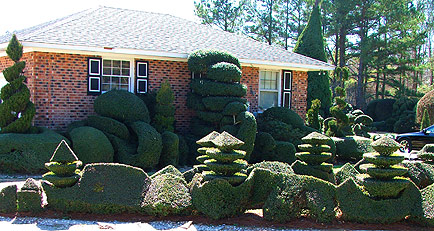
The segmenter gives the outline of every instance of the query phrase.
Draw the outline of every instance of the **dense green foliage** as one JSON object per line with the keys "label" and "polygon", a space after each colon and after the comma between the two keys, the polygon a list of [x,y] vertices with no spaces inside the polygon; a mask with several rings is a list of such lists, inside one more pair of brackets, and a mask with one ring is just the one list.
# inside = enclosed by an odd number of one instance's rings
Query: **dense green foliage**
{"label": "dense green foliage", "polygon": [[323,127],[327,136],[334,137],[343,137],[352,134],[349,118],[345,111],[348,106],[348,102],[345,102],[346,92],[344,88],[336,87],[336,95],[334,99],[334,104],[330,109],[330,113],[332,117],[336,122],[336,126],[331,126],[330,122],[326,122],[325,119]]}
{"label": "dense green foliage", "polygon": [[102,132],[114,135],[122,139],[128,140],[130,135],[128,129],[126,125],[114,119],[108,117],[98,116],[89,116],[86,121],[87,125],[95,128],[102,131]]}
{"label": "dense green foliage", "polygon": [[113,148],[110,142],[103,132],[95,128],[85,126],[74,129],[69,133],[72,144],[72,147],[79,160],[81,160],[84,164],[93,163],[109,162],[113,162],[113,158],[114,152]]}
{"label": "dense green foliage", "polygon": [[374,121],[377,122],[382,121],[386,121],[387,119],[392,117],[393,110],[393,106],[396,101],[395,99],[379,99],[371,101],[368,105],[367,104],[366,114],[373,118]]}
{"label": "dense green foliage", "polygon": [[321,106],[321,101],[318,99],[316,99],[311,102],[311,107],[307,112],[307,116],[306,114],[307,120],[307,124],[308,126],[317,130],[321,130],[321,125],[319,117],[319,110]]}
{"label": "dense green foliage", "polygon": [[433,164],[434,162],[434,144],[426,144],[418,153],[418,157],[423,161],[427,163]]}
{"label": "dense green foliage", "polygon": [[0,89],[0,97],[1,101],[0,106],[0,133],[25,133],[29,131],[34,116],[36,112],[35,105],[30,100],[30,91],[24,82],[26,81],[26,77],[22,74],[25,67],[25,62],[20,60],[23,53],[23,47],[14,33],[6,49],[6,52],[9,58],[14,61],[13,65],[3,70],[3,76],[8,83]]}
{"label": "dense green foliage", "polygon": [[408,168],[408,173],[403,176],[409,177],[411,181],[415,183],[418,187],[420,189],[422,189],[434,183],[434,166],[430,164],[423,163],[417,162],[407,162],[402,165],[407,168]]}
{"label": "dense green foliage", "polygon": [[420,123],[420,130],[424,130],[422,129],[429,127],[431,124],[429,116],[428,109],[425,108],[423,114],[423,116]]}
{"label": "dense green foliage", "polygon": [[141,121],[149,123],[150,121],[149,113],[147,107],[141,99],[133,94],[127,91],[123,90],[112,90],[101,95],[96,98],[94,102],[94,110],[98,115],[108,117],[119,121],[128,123],[129,122]]}
{"label": "dense green foliage", "polygon": [[346,163],[335,173],[336,185],[339,185],[344,182],[348,179],[352,179],[355,181],[357,181],[357,176],[359,173],[352,164],[348,163]]}
{"label": "dense green foliage", "polygon": [[418,213],[416,217],[415,215],[415,220],[422,224],[429,226],[434,226],[434,184],[433,184],[422,190],[421,189],[421,194],[422,204],[421,213]]}
{"label": "dense green foliage", "polygon": [[168,131],[166,131],[161,134],[162,142],[162,148],[159,161],[159,165],[161,168],[166,166],[169,165],[177,166],[178,165],[179,155],[179,137],[175,133]]}
{"label": "dense green foliage", "polygon": [[187,213],[191,208],[191,198],[187,184],[185,180],[181,176],[173,175],[169,173],[158,175],[152,178],[152,181],[148,188],[141,205],[142,208],[145,213],[155,216],[163,216],[183,214]]}
{"label": "dense green foliage", "polygon": [[424,112],[426,109],[429,115],[429,121],[434,121],[434,90],[431,90],[431,91],[425,94],[417,103],[416,118],[416,122],[421,123],[424,115]]}
{"label": "dense green foliage", "polygon": [[28,212],[37,213],[42,211],[42,192],[41,188],[37,184],[34,179],[30,178],[28,178],[24,184],[17,192],[17,211],[20,212]]}
{"label": "dense green foliage", "polygon": [[45,170],[44,164],[49,161],[53,153],[60,141],[64,140],[66,138],[53,131],[44,128],[40,128],[38,133],[34,134],[22,134],[12,133],[0,134],[0,160],[1,172],[10,173],[39,173]]}
{"label": "dense green foliage", "polygon": [[199,50],[190,54],[188,58],[188,64],[190,71],[198,73],[207,73],[209,67],[210,67],[215,64],[222,62],[231,63],[235,65],[239,68],[241,68],[241,66],[239,60],[234,56],[226,52],[215,50]]}
{"label": "dense green foliage", "polygon": [[8,185],[10,186],[3,187],[0,191],[0,213],[15,213],[17,210],[17,186],[15,185]]}
{"label": "dense green foliage", "polygon": [[173,92],[168,81],[167,80],[162,83],[160,88],[157,92],[156,96],[155,115],[153,119],[153,125],[157,131],[161,132],[166,131],[174,132],[175,128],[174,129],[175,116],[174,118],[175,112],[175,107],[173,104],[175,97]]}
{"label": "dense green foliage", "polygon": [[363,158],[363,154],[368,152],[372,152],[374,150],[371,146],[372,140],[368,138],[355,136],[351,136],[349,137],[342,137],[340,138],[336,137],[332,137],[333,141],[335,142],[336,148],[336,158],[342,161],[350,161],[359,160]]}

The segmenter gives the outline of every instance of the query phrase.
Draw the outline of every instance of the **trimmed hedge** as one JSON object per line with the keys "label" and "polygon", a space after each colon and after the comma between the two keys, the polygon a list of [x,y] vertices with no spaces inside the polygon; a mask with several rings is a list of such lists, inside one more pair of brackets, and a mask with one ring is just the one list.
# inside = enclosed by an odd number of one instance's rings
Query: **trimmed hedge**
{"label": "trimmed hedge", "polygon": [[157,177],[158,176],[165,174],[170,174],[179,177],[183,177],[183,174],[175,167],[171,165],[169,165],[165,167],[156,172],[149,177],[152,179],[153,179]]}
{"label": "trimmed hedge", "polygon": [[319,222],[331,222],[335,217],[335,212],[334,210],[336,206],[335,199],[336,189],[334,185],[330,183],[310,176],[290,175],[281,175],[277,187],[273,190],[265,203],[263,208],[264,218],[270,220],[281,222],[287,222],[302,217],[307,216]]}
{"label": "trimmed hedge", "polygon": [[87,125],[90,126],[102,131],[102,132],[114,135],[122,139],[127,140],[129,139],[130,135],[129,131],[126,125],[114,119],[108,117],[98,116],[89,116],[87,120]]}
{"label": "trimmed hedge", "polygon": [[[187,95],[187,97],[186,106],[191,109],[199,111],[203,111],[207,109],[202,101],[202,99],[205,99],[209,97],[203,97],[197,94],[190,92]],[[218,97],[221,98],[225,98],[223,97]],[[210,102],[212,102],[211,100]]]}
{"label": "trimmed hedge", "polygon": [[249,197],[252,186],[251,174],[241,185],[233,186],[226,180],[222,179],[216,179],[209,181],[204,181],[202,174],[196,174],[193,179],[191,184],[192,186],[191,190],[192,204],[198,211],[215,220],[230,217],[237,216],[243,214],[249,203]]}
{"label": "trimmed hedge", "polygon": [[346,163],[335,173],[336,185],[338,185],[344,182],[348,179],[353,179],[351,180],[357,181],[357,175],[360,174],[351,163]]}
{"label": "trimmed hedge", "polygon": [[294,174],[294,172],[289,164],[280,162],[278,161],[262,161],[264,162],[257,163],[252,165],[247,168],[247,172],[250,174],[254,169],[259,168],[265,169],[271,171],[272,173],[279,174]]}
{"label": "trimmed hedge", "polygon": [[71,140],[73,149],[79,160],[81,160],[84,164],[93,163],[109,162],[113,162],[114,150],[110,142],[103,132],[99,130],[92,127],[81,127],[74,129],[69,133]]}
{"label": "trimmed hedge", "polygon": [[105,163],[103,164],[89,164],[85,166],[80,183],[70,188],[58,189],[47,183],[43,183],[43,188],[47,196],[48,204],[49,208],[65,212],[97,213],[98,214],[116,214],[126,212],[140,212],[141,199],[143,194],[151,183],[151,180],[145,172],[141,169],[121,164],[113,164]]}
{"label": "trimmed hedge", "polygon": [[188,214],[191,209],[191,196],[190,196],[186,181],[181,177],[168,173],[164,173],[166,174],[159,175],[153,178],[151,183],[148,188],[146,194],[143,199],[141,206],[144,212],[151,215],[160,217],[169,215]]}
{"label": "trimmed hedge", "polygon": [[[154,168],[158,163],[160,159],[160,155],[162,150],[162,138],[160,134],[150,125],[142,121],[138,121],[131,124],[131,128],[137,136],[138,140],[137,154],[133,158],[133,163],[124,162],[124,163],[143,168],[144,169],[150,168]],[[128,159],[120,159],[121,161]],[[119,157],[122,158],[122,156]]]}
{"label": "trimmed hedge", "polygon": [[421,195],[422,205],[419,213],[415,216],[414,217],[416,221],[423,225],[425,225],[433,227],[434,225],[434,184],[421,190]]}
{"label": "trimmed hedge", "polygon": [[242,97],[246,95],[247,93],[247,88],[245,85],[238,83],[230,83],[216,82],[208,80],[202,79],[192,79],[191,84],[190,82],[190,87],[195,94],[198,94],[204,96],[227,96]]}
{"label": "trimmed hedge", "polygon": [[221,82],[226,82],[231,83],[236,82],[240,82],[241,76],[242,74],[240,68],[236,65],[231,63],[223,62],[219,62],[209,67],[207,73],[207,78],[213,80]]}
{"label": "trimmed hedge", "polygon": [[263,112],[259,117],[260,117],[261,121],[279,121],[287,124],[292,126],[296,128],[305,128],[304,121],[297,113],[290,109],[285,107],[271,107]]}
{"label": "trimmed hedge", "polygon": [[351,136],[347,137],[332,137],[332,138],[336,145],[336,158],[340,160],[346,160],[357,161],[362,159],[364,153],[373,152],[373,148],[371,146],[372,140],[368,138],[356,136]]}
{"label": "trimmed hedge", "polygon": [[223,115],[230,116],[238,115],[240,113],[247,111],[247,105],[243,103],[235,101],[236,102],[232,102],[226,105],[222,113]]}
{"label": "trimmed hedge", "polygon": [[385,199],[379,200],[371,199],[368,195],[364,194],[360,187],[351,179],[349,179],[339,186],[338,185],[336,196],[339,207],[342,212],[341,220],[364,223],[391,223],[403,220],[408,216],[413,215],[417,210],[421,203],[421,197],[420,192],[414,184],[410,182],[409,186],[402,192],[398,198],[394,199]]}
{"label": "trimmed hedge", "polygon": [[432,164],[434,163],[434,144],[426,144],[418,153],[418,157],[424,161],[424,162]]}
{"label": "trimmed hedge", "polygon": [[17,186],[15,185],[10,185],[5,187],[0,190],[0,213],[15,213],[17,210]]}
{"label": "trimmed hedge", "polygon": [[[247,104],[247,100],[243,98],[236,97],[220,96],[211,96],[207,97],[204,97],[202,98],[202,102],[204,106],[207,110],[214,111],[222,111],[225,109],[226,105],[232,102],[239,102],[243,104]],[[206,110],[204,109],[195,109],[198,110]]]}
{"label": "trimmed hedge", "polygon": [[434,166],[430,164],[423,163],[417,162],[406,162],[402,165],[407,168],[408,168],[408,172],[405,176],[411,178],[409,179],[413,182],[421,189],[425,188],[430,185],[434,184]]}
{"label": "trimmed hedge", "polygon": [[430,121],[434,121],[434,103],[433,105],[434,99],[434,90],[431,90],[422,97],[417,103],[416,118],[416,122],[419,123],[422,121],[424,110],[427,109],[429,115],[429,119]]}
{"label": "trimmed hedge", "polygon": [[244,159],[248,161],[253,150],[256,137],[257,125],[256,120],[253,114],[247,111],[246,111],[239,113],[236,118],[236,121],[240,123],[240,124],[236,137],[244,142],[244,145],[241,146],[240,149],[246,151],[246,155]]}
{"label": "trimmed hedge", "polygon": [[161,168],[166,166],[169,165],[177,166],[179,161],[179,140],[178,136],[174,133],[169,131],[166,131],[161,134],[162,142],[162,148],[159,161],[159,165]]}
{"label": "trimmed hedge", "polygon": [[276,141],[276,145],[274,150],[274,154],[272,158],[269,160],[275,161],[279,161],[281,162],[290,164],[297,160],[296,159],[295,153],[296,155],[296,150],[295,146],[291,143],[283,141]]}
{"label": "trimmed hedge", "polygon": [[198,50],[189,54],[188,61],[188,66],[190,71],[198,73],[205,73],[208,71],[209,67],[217,63],[222,62],[232,63],[233,64],[239,68],[241,68],[240,62],[239,61],[236,57],[231,54],[227,52],[215,50]]}
{"label": "trimmed hedge", "polygon": [[28,212],[37,213],[42,211],[42,192],[40,186],[38,186],[34,179],[30,178],[28,178],[24,184],[17,192],[17,211],[20,212]]}
{"label": "trimmed hedge", "polygon": [[107,117],[115,119],[121,122],[130,122],[141,121],[149,123],[150,121],[149,113],[147,107],[143,101],[138,97],[132,93],[124,90],[112,90],[97,97],[94,102],[94,110],[98,115]]}
{"label": "trimmed hedge", "polygon": [[38,128],[39,133],[35,134],[20,134],[14,133],[0,134],[0,164],[1,168],[0,171],[6,173],[40,173],[45,171],[45,163],[49,161],[58,144],[63,140],[67,140],[66,138],[55,132],[45,128]]}
{"label": "trimmed hedge", "polygon": [[[312,176],[335,184],[335,180],[333,172],[329,169],[330,164],[326,163],[324,163],[321,165],[309,165],[301,161],[297,160],[291,165],[291,167],[295,173],[302,175]],[[324,167],[326,170],[330,170],[328,171],[324,171]]]}

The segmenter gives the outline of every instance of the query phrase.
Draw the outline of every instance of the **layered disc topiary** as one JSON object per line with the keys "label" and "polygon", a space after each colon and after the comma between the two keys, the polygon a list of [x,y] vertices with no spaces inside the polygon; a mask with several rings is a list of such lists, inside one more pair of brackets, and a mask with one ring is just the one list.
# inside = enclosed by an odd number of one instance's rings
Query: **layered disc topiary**
{"label": "layered disc topiary", "polygon": [[43,175],[43,179],[51,183],[55,186],[61,188],[70,187],[76,184],[80,177],[80,171],[78,168],[83,164],[77,157],[64,140],[62,140],[54,152],[49,162],[45,164],[45,167],[51,171]]}
{"label": "layered disc topiary", "polygon": [[245,143],[226,132],[219,133],[214,131],[196,142],[203,147],[199,148],[198,153],[203,154],[196,159],[204,165],[195,166],[207,170],[203,172],[204,180],[223,179],[228,181],[232,185],[240,185],[247,177],[247,175],[241,172],[247,168],[248,163],[244,158],[247,152],[240,150],[236,150],[239,148]]}
{"label": "layered disc topiary", "polygon": [[327,144],[330,138],[320,133],[316,132],[313,132],[301,139],[305,143],[297,146],[302,152],[295,153],[295,156],[301,161],[296,161],[292,166],[294,172],[298,174],[309,175],[334,183],[333,169],[333,165],[328,163],[323,163],[332,157],[332,153],[330,153],[331,147]]}
{"label": "layered disc topiary", "polygon": [[364,158],[371,164],[364,164],[360,166],[360,169],[367,173],[357,176],[363,187],[363,188],[371,197],[383,199],[397,197],[401,191],[405,189],[409,184],[409,180],[401,176],[407,173],[408,169],[404,167],[397,165],[402,162],[404,158],[395,152],[399,149],[400,145],[392,139],[386,136],[385,136],[372,143],[372,146],[377,153],[368,153],[364,154]]}

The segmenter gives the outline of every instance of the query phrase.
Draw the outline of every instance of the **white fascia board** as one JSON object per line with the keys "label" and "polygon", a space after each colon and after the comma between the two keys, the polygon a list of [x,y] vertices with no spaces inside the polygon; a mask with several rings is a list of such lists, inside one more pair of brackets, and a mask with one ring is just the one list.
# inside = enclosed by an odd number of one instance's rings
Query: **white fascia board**
{"label": "white fascia board", "polygon": [[[40,51],[41,52],[67,53],[76,54],[95,55],[107,57],[124,57],[148,59],[165,60],[178,61],[187,62],[188,54],[172,52],[159,51],[139,50],[135,49],[100,47],[94,47],[73,45],[51,44],[31,42],[21,42],[24,47],[24,52]],[[318,71],[322,70],[327,71],[334,70],[334,65],[314,65],[294,63],[287,63],[262,60],[240,59],[242,66],[249,66],[270,69],[286,69],[302,71]],[[6,53],[1,51],[6,49],[8,43],[0,44],[0,57],[6,55]]]}

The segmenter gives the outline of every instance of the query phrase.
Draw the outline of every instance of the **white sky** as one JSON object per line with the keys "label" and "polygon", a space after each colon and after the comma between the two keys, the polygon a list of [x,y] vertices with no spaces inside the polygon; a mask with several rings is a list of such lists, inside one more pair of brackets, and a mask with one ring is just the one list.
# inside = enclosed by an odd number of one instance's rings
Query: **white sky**
{"label": "white sky", "polygon": [[23,29],[59,18],[84,10],[101,6],[106,6],[120,8],[137,10],[170,14],[176,16],[193,21],[199,21],[194,12],[194,0],[65,0],[2,0],[1,4],[0,19],[0,35],[4,35],[7,31],[11,32]]}

